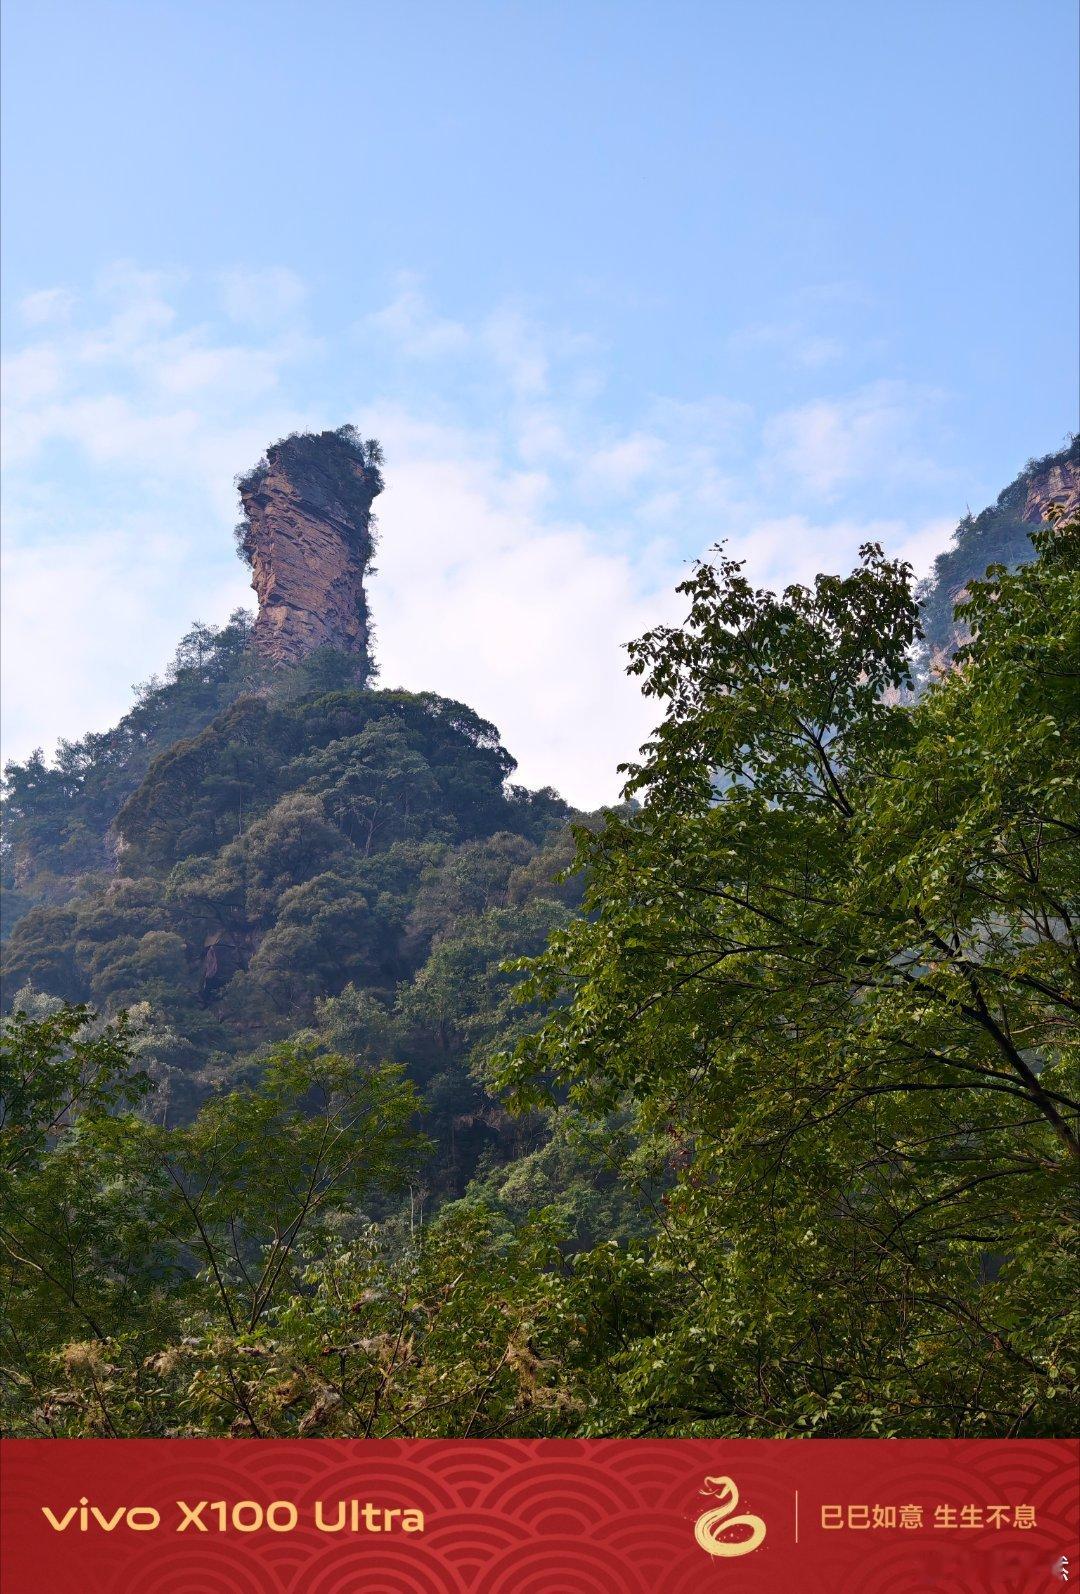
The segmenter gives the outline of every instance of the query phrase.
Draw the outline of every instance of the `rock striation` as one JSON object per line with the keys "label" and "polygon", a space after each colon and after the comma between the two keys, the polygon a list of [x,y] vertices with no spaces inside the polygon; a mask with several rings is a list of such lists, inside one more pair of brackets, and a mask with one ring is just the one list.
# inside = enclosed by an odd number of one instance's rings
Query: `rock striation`
{"label": "rock striation", "polygon": [[364,582],[374,549],[372,502],[383,486],[379,445],[362,439],[351,426],[325,432],[293,434],[270,447],[257,465],[237,482],[245,517],[237,528],[238,548],[250,568],[259,608],[252,635],[253,647],[264,660],[275,665],[293,665],[323,647],[357,657],[357,680],[365,680],[371,671],[369,614]]}
{"label": "rock striation", "polygon": [[1031,476],[1022,517],[1025,523],[1039,525],[1046,519],[1050,508],[1059,505],[1066,518],[1074,518],[1080,511],[1080,461],[1076,458],[1074,449],[1072,456],[1058,457],[1051,463]]}

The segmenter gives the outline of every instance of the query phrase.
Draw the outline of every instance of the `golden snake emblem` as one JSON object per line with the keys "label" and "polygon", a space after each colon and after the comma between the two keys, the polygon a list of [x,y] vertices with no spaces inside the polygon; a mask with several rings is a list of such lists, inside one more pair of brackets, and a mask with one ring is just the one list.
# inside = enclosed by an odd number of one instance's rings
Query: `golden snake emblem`
{"label": "golden snake emblem", "polygon": [[[750,1514],[732,1516],[739,1502],[739,1491],[733,1480],[728,1476],[706,1477],[701,1493],[714,1496],[719,1502],[717,1506],[698,1517],[694,1529],[696,1543],[710,1555],[720,1557],[738,1557],[749,1553],[761,1546],[766,1534],[766,1524],[760,1517]],[[730,1529],[750,1529],[749,1536],[732,1539],[720,1537]]]}

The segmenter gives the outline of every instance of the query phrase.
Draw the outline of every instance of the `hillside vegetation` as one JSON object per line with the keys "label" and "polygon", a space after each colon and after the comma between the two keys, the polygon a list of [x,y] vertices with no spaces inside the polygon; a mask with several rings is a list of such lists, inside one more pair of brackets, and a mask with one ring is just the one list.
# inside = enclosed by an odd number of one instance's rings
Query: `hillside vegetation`
{"label": "hillside vegetation", "polygon": [[576,815],[552,792],[522,790],[495,728],[447,698],[356,686],[354,660],[326,648],[285,669],[257,663],[242,614],[221,629],[198,626],[116,729],[9,768],[4,873],[9,903],[0,1149],[6,1431],[31,1435],[1065,1434],[1077,1421],[1074,1183],[1078,1160],[1078,701],[1080,524],[1059,518],[1031,539],[1028,562],[966,581],[957,666],[913,691],[920,618],[909,569],[868,545],[854,571],[775,594],[754,590],[722,551],[685,581],[686,623],[648,633],[629,652],[659,720],[616,809]]}

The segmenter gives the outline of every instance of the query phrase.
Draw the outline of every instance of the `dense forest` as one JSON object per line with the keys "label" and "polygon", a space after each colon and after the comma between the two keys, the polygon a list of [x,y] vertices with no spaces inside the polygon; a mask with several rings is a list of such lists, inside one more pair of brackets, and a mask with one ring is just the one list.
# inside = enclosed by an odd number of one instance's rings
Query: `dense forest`
{"label": "dense forest", "polygon": [[[721,548],[682,584],[687,620],[632,643],[629,666],[657,707],[657,730],[625,775],[621,804],[590,816],[519,785],[496,728],[449,699],[357,684],[355,661],[328,648],[274,669],[251,648],[251,617],[194,628],[116,728],[7,768],[2,1146],[5,1429],[22,1435],[983,1435],[1067,1433],[1077,1422],[1076,1252],[1078,919],[1077,668],[1080,646],[1080,524],[1059,515],[1017,543],[1025,494],[1016,483],[986,515],[964,524],[927,587],[871,544],[854,571],[775,594],[754,589]],[[950,668],[919,673],[950,625],[961,644]]]}

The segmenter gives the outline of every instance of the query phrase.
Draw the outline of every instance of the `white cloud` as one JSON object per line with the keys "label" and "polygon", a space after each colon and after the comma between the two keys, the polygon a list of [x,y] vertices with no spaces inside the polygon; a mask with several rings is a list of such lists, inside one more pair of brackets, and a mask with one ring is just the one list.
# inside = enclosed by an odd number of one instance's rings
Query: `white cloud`
{"label": "white cloud", "polygon": [[37,327],[64,321],[69,317],[75,302],[74,296],[62,287],[36,291],[24,297],[20,303],[19,310],[23,321],[29,326]]}
{"label": "white cloud", "polygon": [[737,351],[762,349],[775,351],[795,365],[810,369],[817,369],[840,361],[846,352],[844,344],[838,338],[810,331],[799,322],[762,323],[742,328],[732,335],[729,345]]}
{"label": "white cloud", "polygon": [[948,547],[956,525],[956,517],[938,516],[914,527],[901,526],[889,543],[889,551],[894,556],[908,561],[912,566],[917,580],[929,575],[936,557]]}
{"label": "white cloud", "polygon": [[2,367],[2,386],[5,393],[18,393],[19,408],[36,406],[57,396],[61,389],[65,375],[63,362],[58,351],[47,344],[38,344],[4,359]]}
{"label": "white cloud", "polygon": [[144,515],[106,529],[69,534],[39,545],[5,543],[3,562],[5,617],[2,633],[5,745],[10,756],[22,757],[37,744],[51,749],[58,737],[74,738],[114,723],[131,705],[131,684],[161,669],[193,617],[192,600],[206,618],[222,619],[244,600],[245,573],[221,559],[195,584],[190,579],[190,549],[184,537],[166,533]]}
{"label": "white cloud", "polygon": [[747,573],[755,584],[778,588],[793,582],[811,585],[816,574],[823,569],[845,572],[855,566],[860,546],[871,541],[881,544],[889,556],[909,560],[917,578],[926,573],[935,556],[947,542],[954,523],[942,517],[913,528],[899,518],[868,519],[845,517],[820,521],[801,514],[754,517],[730,538],[728,552],[747,563]]}
{"label": "white cloud", "polygon": [[[918,417],[934,397],[890,382],[762,418],[732,397],[648,398],[629,421],[617,424],[604,400],[605,365],[592,341],[544,327],[518,306],[500,307],[468,324],[433,311],[415,278],[399,279],[392,299],[358,326],[388,397],[374,402],[369,389],[328,408],[323,346],[305,328],[303,284],[284,271],[222,273],[209,286],[228,323],[207,318],[205,284],[121,265],[103,276],[93,293],[36,320],[8,364],[5,737],[11,756],[112,723],[128,704],[128,684],[161,669],[191,618],[219,621],[249,596],[246,572],[232,559],[233,477],[287,430],[355,422],[386,446],[388,489],[378,505],[383,536],[371,592],[383,681],[460,697],[498,725],[527,785],[556,784],[572,801],[590,807],[617,795],[616,764],[634,755],[658,714],[625,673],[624,642],[682,610],[673,590],[690,559],[724,536],[757,581],[779,584],[850,564],[860,542],[874,538],[924,564],[944,544],[951,521],[863,520],[837,503],[845,486],[917,461]],[[807,513],[792,513],[793,486],[812,501]]]}
{"label": "white cloud", "polygon": [[624,643],[673,609],[672,589],[681,569],[675,560],[662,565],[605,545],[580,523],[546,516],[535,476],[516,472],[497,456],[480,452],[467,432],[415,424],[408,415],[377,405],[360,418],[364,429],[377,429],[393,464],[386,493],[378,505],[382,535],[372,599],[383,683],[431,689],[468,703],[499,726],[506,744],[519,760],[518,779],[529,785],[557,784],[574,801],[588,806],[612,800],[617,792],[616,765],[636,752],[655,721],[655,712],[625,673]]}
{"label": "white cloud", "polygon": [[482,343],[497,369],[506,379],[514,396],[518,398],[530,398],[545,393],[549,385],[550,361],[548,349],[537,328],[519,311],[510,306],[496,311],[486,319],[481,332]]}
{"label": "white cloud", "polygon": [[234,269],[221,273],[220,282],[222,304],[227,315],[238,323],[260,327],[271,326],[293,315],[303,303],[307,294],[306,286],[298,275],[287,268],[277,267],[264,270]]}
{"label": "white cloud", "polygon": [[833,498],[843,486],[875,477],[890,484],[899,475],[926,477],[937,470],[916,439],[927,417],[940,402],[940,394],[904,382],[880,380],[839,399],[822,399],[782,412],[768,421],[764,429],[764,442],[773,467],[789,472],[803,488],[824,498]]}
{"label": "white cloud", "polygon": [[398,292],[387,305],[364,318],[360,329],[391,341],[399,352],[413,360],[437,359],[460,352],[470,346],[470,337],[463,324],[435,315],[421,289],[418,278],[408,272],[398,277]]}
{"label": "white cloud", "polygon": [[621,494],[637,489],[643,477],[652,476],[660,464],[665,444],[657,436],[637,431],[591,454],[584,468],[594,485],[605,491]]}
{"label": "white cloud", "polygon": [[816,368],[839,361],[845,353],[844,345],[837,339],[824,336],[815,336],[809,335],[795,343],[794,356],[798,364],[812,368]]}

